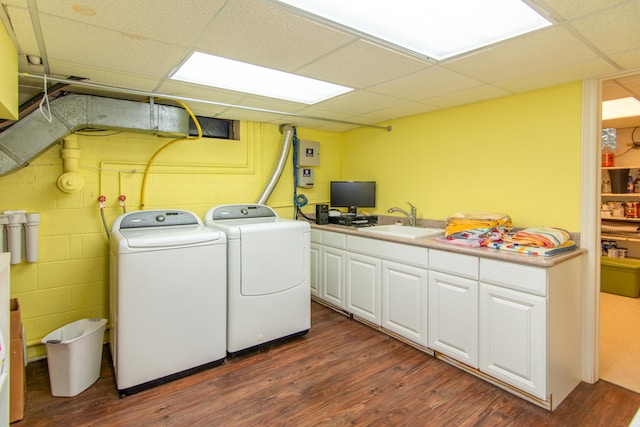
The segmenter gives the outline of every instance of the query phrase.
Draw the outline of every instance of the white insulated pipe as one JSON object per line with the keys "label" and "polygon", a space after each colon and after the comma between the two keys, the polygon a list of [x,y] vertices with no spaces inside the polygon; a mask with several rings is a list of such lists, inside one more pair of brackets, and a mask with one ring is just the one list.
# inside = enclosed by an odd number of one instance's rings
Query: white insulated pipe
{"label": "white insulated pipe", "polygon": [[259,204],[265,204],[269,198],[279,180],[287,160],[289,149],[290,149],[293,137],[293,125],[287,124],[280,127],[280,131],[283,135],[281,150],[279,158],[270,179],[264,189],[257,202]]}

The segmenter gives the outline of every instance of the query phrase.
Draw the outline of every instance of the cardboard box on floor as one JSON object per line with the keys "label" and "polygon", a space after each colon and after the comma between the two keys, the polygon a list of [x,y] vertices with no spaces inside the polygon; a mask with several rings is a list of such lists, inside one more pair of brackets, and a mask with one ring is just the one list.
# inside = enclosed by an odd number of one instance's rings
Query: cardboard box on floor
{"label": "cardboard box on floor", "polygon": [[18,421],[23,419],[26,394],[26,373],[24,359],[24,345],[23,326],[22,328],[20,309],[18,299],[11,299],[10,302],[10,403],[10,422]]}

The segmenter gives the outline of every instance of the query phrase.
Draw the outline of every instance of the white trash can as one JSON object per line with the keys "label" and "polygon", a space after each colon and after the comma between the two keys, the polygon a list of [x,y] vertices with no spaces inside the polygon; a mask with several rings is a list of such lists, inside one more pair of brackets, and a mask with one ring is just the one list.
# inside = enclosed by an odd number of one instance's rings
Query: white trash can
{"label": "white trash can", "polygon": [[41,342],[46,345],[51,392],[52,396],[67,397],[73,397],[85,390],[99,378],[101,365],[104,332],[106,328],[107,319],[90,318],[76,321],[55,330],[43,338]]}

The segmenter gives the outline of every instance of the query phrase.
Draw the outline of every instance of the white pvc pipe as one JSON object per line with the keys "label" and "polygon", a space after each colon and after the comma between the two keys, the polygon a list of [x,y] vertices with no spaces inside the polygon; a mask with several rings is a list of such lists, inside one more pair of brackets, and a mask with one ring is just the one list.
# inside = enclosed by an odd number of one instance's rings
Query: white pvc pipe
{"label": "white pvc pipe", "polygon": [[25,236],[26,258],[26,262],[36,262],[38,259],[38,228],[40,221],[40,213],[26,213]]}

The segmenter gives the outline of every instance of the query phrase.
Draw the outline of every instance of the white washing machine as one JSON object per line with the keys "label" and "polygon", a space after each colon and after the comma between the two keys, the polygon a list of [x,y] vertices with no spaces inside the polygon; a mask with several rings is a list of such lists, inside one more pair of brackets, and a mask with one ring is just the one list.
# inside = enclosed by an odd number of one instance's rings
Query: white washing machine
{"label": "white washing machine", "polygon": [[270,346],[307,333],[310,327],[310,225],[305,222],[279,218],[275,211],[266,205],[254,204],[221,205],[210,209],[205,216],[205,224],[225,233],[227,237],[228,261],[228,293],[227,348],[230,358],[266,346]]}
{"label": "white washing machine", "polygon": [[110,345],[118,392],[124,396],[223,363],[226,356],[226,273],[227,255],[225,234],[205,226],[195,214],[181,210],[149,210],[123,214],[114,221],[110,238]]}

